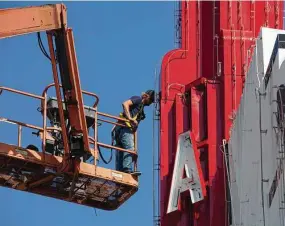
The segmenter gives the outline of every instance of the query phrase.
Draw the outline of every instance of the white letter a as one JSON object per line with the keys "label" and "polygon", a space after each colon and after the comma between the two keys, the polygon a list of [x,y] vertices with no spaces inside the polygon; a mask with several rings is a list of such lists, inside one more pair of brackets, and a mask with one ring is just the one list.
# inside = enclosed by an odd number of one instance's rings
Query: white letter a
{"label": "white letter a", "polygon": [[[191,198],[192,203],[200,202],[204,198],[202,190],[200,178],[196,160],[194,151],[190,137],[190,131],[188,131],[179,135],[176,155],[173,173],[172,178],[171,188],[168,205],[167,213],[169,213],[178,210],[178,204],[181,193],[187,190],[189,190]],[[186,178],[183,178],[184,169],[185,170]]]}

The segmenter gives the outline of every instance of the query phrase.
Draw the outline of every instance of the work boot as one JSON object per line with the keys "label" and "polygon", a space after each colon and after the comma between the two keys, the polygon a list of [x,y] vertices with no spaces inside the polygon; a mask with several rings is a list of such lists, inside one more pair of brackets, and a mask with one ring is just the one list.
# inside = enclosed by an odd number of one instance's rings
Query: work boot
{"label": "work boot", "polygon": [[123,172],[126,173],[133,175],[131,176],[141,176],[142,173],[139,171],[135,171],[127,170]]}
{"label": "work boot", "polygon": [[139,171],[136,171],[129,173],[133,176],[141,176],[142,173]]}

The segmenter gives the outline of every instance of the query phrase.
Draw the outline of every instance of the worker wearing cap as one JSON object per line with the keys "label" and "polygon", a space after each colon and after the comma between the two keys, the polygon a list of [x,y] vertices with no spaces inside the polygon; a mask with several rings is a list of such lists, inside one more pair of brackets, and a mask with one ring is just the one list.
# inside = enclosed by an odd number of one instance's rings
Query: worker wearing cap
{"label": "worker wearing cap", "polygon": [[[129,120],[129,122],[125,122],[126,127],[119,126],[115,126],[113,130],[113,138],[117,144],[115,146],[125,149],[130,150],[134,150],[134,134],[136,131],[141,120],[145,120],[144,107],[149,106],[154,102],[155,94],[155,90],[149,90],[145,92],[140,96],[133,96],[128,100],[123,103],[123,113],[120,114],[120,117]],[[140,175],[141,173],[137,171],[135,173],[132,169],[133,156],[129,153],[120,151],[117,151],[116,158],[116,170],[128,173],[135,175]]]}

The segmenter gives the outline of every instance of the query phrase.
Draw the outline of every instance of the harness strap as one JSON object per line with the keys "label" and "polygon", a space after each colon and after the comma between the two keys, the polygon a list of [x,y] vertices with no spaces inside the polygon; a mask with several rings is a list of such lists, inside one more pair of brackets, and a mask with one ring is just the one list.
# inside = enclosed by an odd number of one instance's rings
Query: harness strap
{"label": "harness strap", "polygon": [[[133,117],[136,121],[138,119],[136,118],[140,115],[138,114],[141,114],[144,108],[144,105],[142,104],[140,104],[138,113]],[[132,129],[133,128],[130,122],[131,121],[127,121],[126,123],[125,121],[126,126]],[[120,113],[120,117],[119,115],[120,118],[127,119],[124,115],[124,113]]]}

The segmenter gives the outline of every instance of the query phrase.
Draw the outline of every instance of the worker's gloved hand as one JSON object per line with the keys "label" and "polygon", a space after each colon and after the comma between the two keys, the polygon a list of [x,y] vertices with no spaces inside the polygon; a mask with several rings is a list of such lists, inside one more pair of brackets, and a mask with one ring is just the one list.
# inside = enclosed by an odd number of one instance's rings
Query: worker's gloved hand
{"label": "worker's gloved hand", "polygon": [[136,127],[138,124],[137,120],[136,120],[132,118],[130,120],[132,124],[132,125]]}

